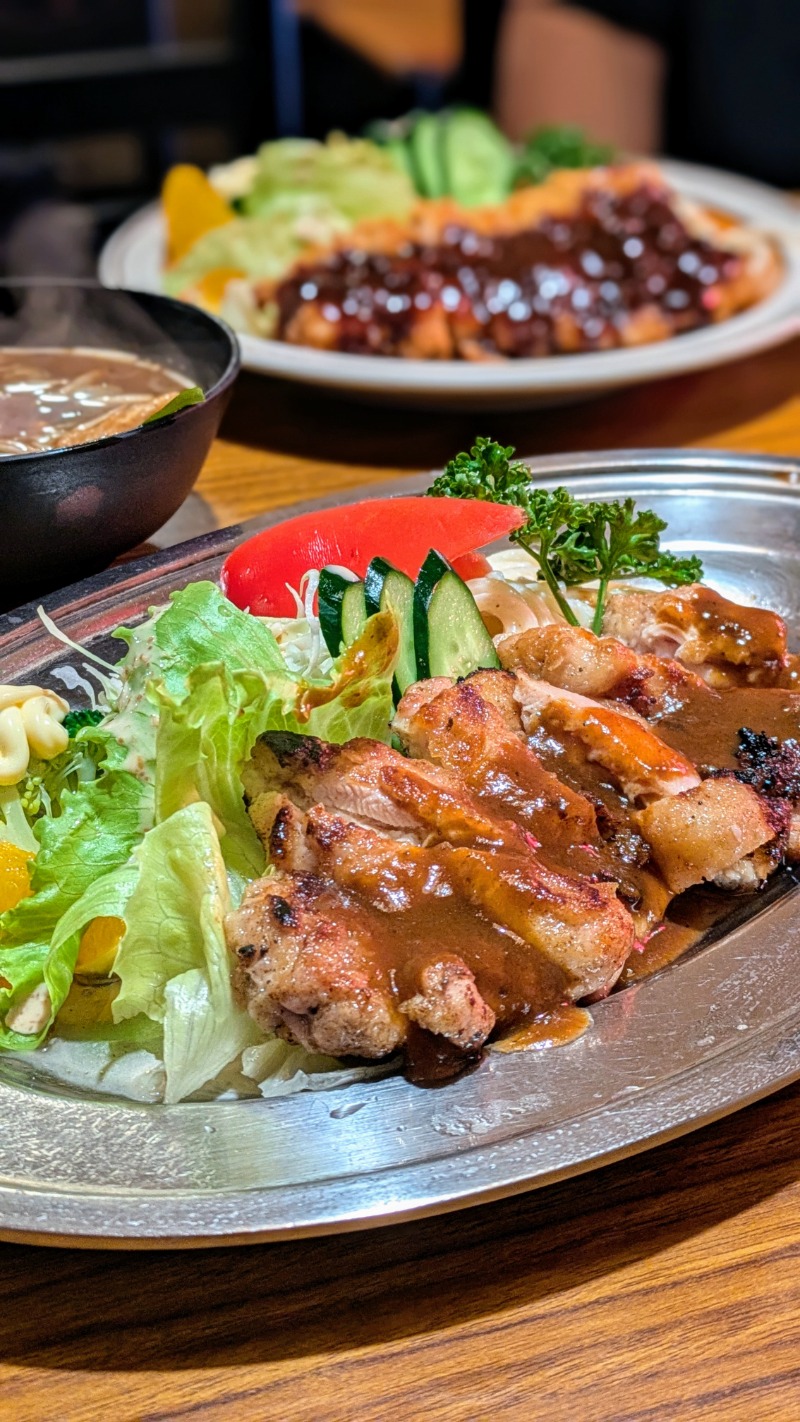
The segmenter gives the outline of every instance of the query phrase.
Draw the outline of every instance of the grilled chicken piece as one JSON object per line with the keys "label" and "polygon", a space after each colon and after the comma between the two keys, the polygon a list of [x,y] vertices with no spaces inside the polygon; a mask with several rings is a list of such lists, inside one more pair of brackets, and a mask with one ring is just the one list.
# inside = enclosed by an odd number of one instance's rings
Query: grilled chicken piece
{"label": "grilled chicken piece", "polygon": [[[580,741],[589,760],[602,766],[630,802],[628,816],[638,829],[670,891],[674,894],[705,879],[727,888],[755,886],[769,874],[782,847],[782,820],[767,802],[729,776],[702,781],[691,762],[660,739],[639,717],[549,686],[519,673],[516,679],[524,724],[531,730],[538,725],[548,732]],[[632,808],[638,802],[645,806],[637,813]]]}
{"label": "grilled chicken piece", "polygon": [[[360,826],[348,824],[316,807],[309,812],[307,834],[317,846],[319,869],[342,889],[358,894],[382,913],[410,912],[425,898],[465,900],[502,931],[506,929],[560,970],[560,990],[571,999],[580,998],[615,979],[633,945],[634,927],[629,914],[617,898],[614,883],[591,883],[585,878],[559,873],[545,862],[515,825],[498,821],[497,846],[482,848],[456,840],[429,848],[397,844]],[[460,947],[474,971],[474,947],[465,940]]]}
{"label": "grilled chicken piece", "polygon": [[492,804],[500,813],[529,828],[545,847],[563,843],[565,847],[598,840],[595,810],[591,802],[562,784],[554,774],[546,769],[526,741],[516,697],[516,678],[503,672],[483,671],[454,684],[442,680],[416,683],[406,691],[397,709],[393,727],[413,757],[422,757],[460,776],[480,800]]}
{"label": "grilled chicken piece", "polygon": [[529,732],[537,727],[576,738],[584,748],[588,759],[602,765],[630,801],[655,799],[678,794],[699,784],[700,778],[691,762],[657,737],[649,726],[632,712],[611,707],[520,673],[517,678],[517,698],[521,708],[523,725]]}
{"label": "grilled chicken piece", "polygon": [[705,879],[727,889],[753,889],[771,873],[780,855],[780,833],[786,822],[752,788],[728,776],[708,780],[679,796],[659,800],[634,815],[672,892],[677,893]]}
{"label": "grilled chicken piece", "polygon": [[258,879],[247,888],[241,908],[226,918],[227,941],[234,956],[234,987],[241,1002],[263,1031],[275,1030],[313,1051],[376,1058],[388,1056],[403,1042],[407,1024],[391,991],[375,969],[377,950],[371,918],[361,913],[315,875],[299,874]]}
{"label": "grilled chicken piece", "polygon": [[500,641],[496,648],[504,668],[523,671],[556,687],[592,698],[609,699],[624,703],[646,718],[670,711],[688,691],[711,694],[702,679],[676,661],[637,652],[615,637],[598,637],[585,628],[554,624],[528,630]]}
{"label": "grilled chicken piece", "polygon": [[268,733],[259,738],[242,778],[252,821],[274,858],[281,857],[275,841],[290,833],[289,822],[279,817],[276,829],[272,829],[276,789],[290,798],[293,806],[305,810],[317,805],[341,815],[345,821],[390,832],[393,842],[422,844],[444,839],[457,843],[503,843],[506,834],[517,834],[516,827],[486,811],[457,778],[429,762],[409,760],[382,743],[358,738],[340,747],[291,733]]}
{"label": "grilled chicken piece", "polygon": [[674,658],[692,668],[697,668],[708,683],[716,687],[743,685],[776,685],[784,679],[790,667],[785,622],[773,611],[736,604],[710,588],[699,584],[688,587],[652,592],[639,589],[614,588],[608,593],[602,632],[618,638],[636,651]]}
{"label": "grilled chicken piece", "polygon": [[253,803],[264,792],[284,791],[297,806],[306,809],[315,803],[322,803],[356,821],[390,831],[399,838],[419,838],[419,821],[411,812],[398,806],[386,792],[382,782],[382,773],[388,768],[396,767],[399,757],[388,747],[377,741],[355,740],[341,746],[289,732],[276,732],[260,737],[242,774],[245,797],[250,804],[255,823],[262,814],[261,808],[253,808]]}
{"label": "grilled chicken piece", "polygon": [[[597,804],[548,769],[525,736],[520,718],[517,681],[512,674],[490,670],[476,673],[457,684],[420,682],[409,688],[398,707],[394,727],[413,755],[424,756],[457,772],[482,803],[530,831],[541,845],[542,858],[558,869],[616,883],[621,897],[634,916],[638,935],[643,938],[662,917],[670,897],[660,876],[646,869],[647,846],[625,827],[618,836],[611,833],[606,805],[601,805],[605,828],[598,827]],[[580,749],[579,770],[585,767],[585,754]]]}
{"label": "grilled chicken piece", "polygon": [[[510,885],[505,916],[493,905],[483,905],[487,916],[503,924],[549,957],[571,977],[577,997],[596,989],[587,985],[585,964],[589,961],[594,984],[600,959],[606,952],[605,977],[615,977],[632,940],[633,926],[628,912],[616,898],[614,882],[596,884],[553,867],[524,828],[471,795],[463,782],[427,762],[410,761],[379,743],[355,740],[342,747],[322,745],[317,753],[307,738],[268,734],[258,741],[245,778],[252,799],[250,815],[273,860],[289,870],[314,868],[348,891],[363,894],[380,911],[413,907],[413,891],[406,886],[408,874],[418,875],[438,893],[434,849],[440,846],[448,877],[473,899],[477,891],[467,873],[467,861],[485,856],[500,876],[500,858],[506,856],[514,869],[505,873]],[[413,816],[418,843],[403,843],[341,813],[342,806],[353,803],[346,781],[357,775],[360,791],[372,775],[370,804],[374,817],[380,807],[384,820]],[[526,929],[519,933],[518,885],[528,897]],[[304,832],[298,832],[296,818],[308,804]],[[295,741],[296,774],[292,774],[290,742]],[[299,786],[300,809],[282,797],[298,795]],[[311,769],[320,759],[321,767],[315,781]],[[464,848],[465,862],[452,851]],[[277,778],[283,793],[270,788]]]}
{"label": "grilled chicken piece", "polygon": [[384,746],[364,740],[333,748],[300,736],[266,735],[260,740],[245,776],[253,821],[278,872],[250,887],[240,910],[229,917],[228,938],[237,960],[237,991],[256,1020],[314,1048],[338,1055],[382,1056],[404,1043],[411,1023],[467,1054],[476,1052],[496,1025],[510,1024],[613,985],[635,941],[634,923],[611,882],[592,883],[587,877],[561,872],[542,859],[533,836],[474,797],[460,779],[440,767],[408,760]]}

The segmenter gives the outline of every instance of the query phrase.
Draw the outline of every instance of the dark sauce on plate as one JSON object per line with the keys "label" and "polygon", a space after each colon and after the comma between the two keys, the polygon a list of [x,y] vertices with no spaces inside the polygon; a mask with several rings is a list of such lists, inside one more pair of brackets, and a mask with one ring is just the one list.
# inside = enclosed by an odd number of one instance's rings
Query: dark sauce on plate
{"label": "dark sauce on plate", "polygon": [[394,255],[345,249],[326,261],[305,265],[277,288],[278,335],[292,340],[291,324],[299,309],[311,301],[335,329],[332,344],[345,353],[413,355],[413,326],[435,306],[444,309],[456,337],[468,336],[489,355],[527,357],[621,345],[621,324],[631,313],[655,307],[669,328],[659,334],[684,331],[709,323],[719,302],[718,283],[737,269],[740,258],[690,234],[671,205],[668,194],[649,184],[624,196],[594,190],[585,196],[578,214],[568,218],[546,217],[530,230],[489,236],[454,224],[436,245],[407,244]]}

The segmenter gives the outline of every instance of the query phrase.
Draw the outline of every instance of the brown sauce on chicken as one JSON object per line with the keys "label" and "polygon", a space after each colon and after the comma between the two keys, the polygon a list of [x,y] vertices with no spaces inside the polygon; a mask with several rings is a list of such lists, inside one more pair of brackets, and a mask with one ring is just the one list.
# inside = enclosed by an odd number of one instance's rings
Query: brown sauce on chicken
{"label": "brown sauce on chicken", "polygon": [[764,682],[770,674],[778,676],[787,647],[784,621],[770,610],[736,604],[706,585],[696,585],[687,590],[675,589],[660,595],[659,615],[666,622],[688,632],[687,646],[704,665],[724,667],[729,676],[735,675],[738,667],[746,677],[746,668],[755,665],[759,668],[759,681]]}
{"label": "brown sauce on chicken", "polygon": [[298,311],[312,303],[331,329],[331,344],[343,352],[385,355],[417,353],[408,345],[415,324],[435,307],[443,310],[456,338],[466,335],[488,355],[511,357],[544,356],[564,350],[588,350],[621,345],[624,318],[646,308],[656,308],[664,323],[663,335],[708,324],[719,301],[718,283],[739,268],[740,258],[688,233],[665,192],[646,185],[626,194],[597,191],[587,193],[574,217],[545,218],[532,230],[488,235],[455,225],[446,230],[443,241],[427,246],[410,242],[395,254],[344,250],[320,262],[303,265],[275,292],[280,339],[300,339],[293,328]]}
{"label": "brown sauce on chicken", "polygon": [[686,666],[577,629],[533,628],[499,649],[508,669],[477,672],[459,682],[438,678],[409,687],[398,708],[393,727],[407,755],[368,739],[334,747],[307,737],[272,732],[260,737],[243,781],[251,815],[277,876],[252,884],[229,930],[241,995],[256,1020],[322,1052],[379,1058],[403,1048],[407,1073],[415,1082],[440,1082],[478,1062],[489,1040],[503,1052],[573,1040],[588,1023],[583,1007],[668,965],[755,897],[782,861],[800,857],[800,695],[779,683],[791,666],[779,617],[732,605],[704,588],[656,595],[656,609],[637,593],[644,637],[683,622],[689,663],[723,675],[711,686]]}
{"label": "brown sauce on chicken", "polygon": [[544,853],[560,867],[599,879],[611,879],[618,883],[620,895],[629,906],[641,911],[646,919],[658,920],[663,909],[663,887],[647,866],[648,849],[630,823],[630,804],[600,765],[588,761],[580,746],[568,735],[557,736],[551,731],[542,731],[530,737],[530,742],[545,766],[574,791],[587,798],[595,806],[596,828],[581,844],[570,842],[566,835],[552,833],[552,819],[543,835]]}

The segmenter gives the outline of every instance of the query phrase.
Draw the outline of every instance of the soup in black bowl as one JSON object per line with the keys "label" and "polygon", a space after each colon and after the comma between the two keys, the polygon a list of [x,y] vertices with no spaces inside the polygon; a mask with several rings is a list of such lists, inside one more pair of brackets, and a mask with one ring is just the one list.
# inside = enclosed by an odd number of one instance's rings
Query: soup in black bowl
{"label": "soup in black bowl", "polygon": [[101,568],[154,533],[178,508],[194,484],[220,422],[239,363],[237,340],[224,324],[202,311],[164,297],[78,284],[7,282],[0,289],[0,603],[8,608]]}

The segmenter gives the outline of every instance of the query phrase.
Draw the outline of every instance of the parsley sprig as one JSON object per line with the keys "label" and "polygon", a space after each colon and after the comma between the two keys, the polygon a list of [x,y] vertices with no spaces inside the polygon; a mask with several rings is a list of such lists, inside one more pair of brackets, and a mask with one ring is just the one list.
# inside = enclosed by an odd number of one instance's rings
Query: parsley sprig
{"label": "parsley sprig", "polygon": [[633,499],[606,502],[577,500],[564,486],[548,491],[531,486],[529,468],[521,461],[513,459],[514,447],[504,447],[489,438],[479,437],[469,452],[458,453],[428,490],[431,495],[478,499],[517,506],[525,512],[526,522],[509,537],[525,549],[538,565],[538,577],[545,582],[568,623],[578,626],[578,622],[563,589],[597,581],[598,587],[592,630],[600,635],[609,582],[639,577],[650,577],[673,587],[700,581],[703,571],[699,557],[682,558],[660,548],[660,535],[667,523],[650,510],[637,511]]}

